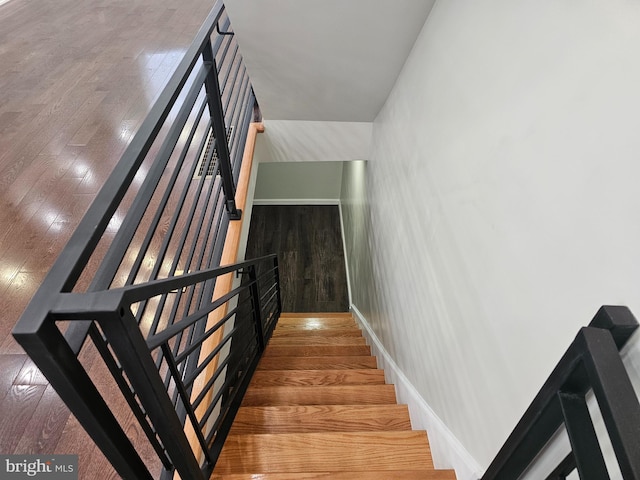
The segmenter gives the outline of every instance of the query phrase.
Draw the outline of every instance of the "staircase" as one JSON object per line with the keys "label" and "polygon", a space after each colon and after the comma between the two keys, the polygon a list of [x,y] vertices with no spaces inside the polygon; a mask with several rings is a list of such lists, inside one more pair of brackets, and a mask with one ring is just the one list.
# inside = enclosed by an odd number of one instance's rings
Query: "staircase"
{"label": "staircase", "polygon": [[369,480],[386,479],[455,480],[454,470],[434,470],[425,431],[412,431],[407,406],[396,404],[394,385],[384,384],[384,371],[376,369],[376,362],[351,314],[285,314],[280,319],[243,401],[212,476],[212,480],[297,480],[320,479]]}

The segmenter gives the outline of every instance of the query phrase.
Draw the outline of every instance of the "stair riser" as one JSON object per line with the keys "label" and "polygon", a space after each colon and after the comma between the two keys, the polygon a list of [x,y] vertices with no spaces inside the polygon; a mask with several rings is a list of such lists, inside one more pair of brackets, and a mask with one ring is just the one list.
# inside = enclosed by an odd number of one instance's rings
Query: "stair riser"
{"label": "stair riser", "polygon": [[313,346],[355,346],[366,345],[366,340],[362,337],[333,337],[311,336],[307,336],[303,337],[278,337],[272,338],[269,342],[269,346],[302,346],[306,345]]}
{"label": "stair riser", "polygon": [[308,320],[300,319],[295,319],[281,318],[278,322],[277,327],[281,329],[291,329],[310,330],[340,328],[338,329],[347,328],[357,328],[358,326],[353,319],[312,319]]}
{"label": "stair riser", "polygon": [[327,472],[362,471],[379,471],[405,469],[409,465],[416,469],[433,469],[425,432],[405,432],[340,433],[258,435],[247,435],[229,436],[216,466],[215,473],[219,474],[228,473],[278,472],[287,473],[323,471]]}
{"label": "stair riser", "polygon": [[214,475],[210,480],[456,480],[455,472],[451,470],[404,470],[402,471],[377,471],[347,472],[326,472],[304,473],[284,473],[250,474],[224,475]]}
{"label": "stair riser", "polygon": [[343,405],[360,404],[368,405],[377,404],[396,404],[395,390],[393,385],[366,385],[364,386],[341,386],[319,387],[249,387],[245,395],[242,405],[247,406],[294,405]]}
{"label": "stair riser", "polygon": [[366,345],[348,346],[287,346],[269,345],[265,350],[263,357],[286,356],[300,357],[323,356],[370,356],[370,347]]}
{"label": "stair riser", "polygon": [[385,384],[384,371],[376,369],[363,369],[357,370],[276,370],[272,371],[260,370],[255,373],[251,381],[251,385],[255,387],[264,386],[324,386],[347,385]]}
{"label": "stair riser", "polygon": [[237,414],[230,434],[300,433],[325,432],[405,431],[412,430],[407,407],[403,405],[375,405],[371,406],[355,405],[347,406],[343,405],[329,406],[316,406],[242,407]]}
{"label": "stair riser", "polygon": [[370,356],[342,356],[320,357],[289,357],[285,356],[277,357],[263,357],[258,365],[258,370],[312,370],[335,369],[373,369],[377,368],[377,363],[375,358]]}
{"label": "stair riser", "polygon": [[276,327],[273,332],[273,338],[290,337],[307,337],[311,332],[314,336],[337,337],[362,337],[362,331],[356,328],[346,329],[319,329],[311,331],[307,330],[291,329],[280,329]]}

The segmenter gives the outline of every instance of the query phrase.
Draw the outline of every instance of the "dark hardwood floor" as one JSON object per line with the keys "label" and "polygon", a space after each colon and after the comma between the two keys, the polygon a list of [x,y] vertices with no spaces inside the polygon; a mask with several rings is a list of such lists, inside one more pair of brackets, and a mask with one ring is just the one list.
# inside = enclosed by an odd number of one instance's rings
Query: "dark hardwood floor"
{"label": "dark hardwood floor", "polygon": [[331,312],[348,311],[349,306],[344,255],[338,206],[333,205],[321,206],[265,206],[255,205],[253,210],[246,254],[247,259],[273,253],[278,253],[282,288],[283,312]]}
{"label": "dark hardwood floor", "polygon": [[[98,0],[90,2],[67,0],[11,0],[0,7],[0,454],[80,454],[79,478],[119,478],[101,453],[11,336],[11,330],[44,276],[125,149],[213,5],[211,0]],[[140,428],[124,413],[119,418],[132,439],[141,436]],[[100,379],[99,362],[92,366],[93,352],[83,353],[85,364]],[[105,386],[105,395],[113,395]]]}

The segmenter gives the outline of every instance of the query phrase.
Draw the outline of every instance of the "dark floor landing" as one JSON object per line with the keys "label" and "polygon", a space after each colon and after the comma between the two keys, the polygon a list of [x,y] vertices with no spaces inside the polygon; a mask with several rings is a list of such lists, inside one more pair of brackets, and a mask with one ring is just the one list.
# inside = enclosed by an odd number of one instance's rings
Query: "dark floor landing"
{"label": "dark floor landing", "polygon": [[349,306],[344,255],[341,233],[339,210],[337,205],[312,206],[254,206],[253,211],[246,255],[247,259],[277,252],[279,259],[283,312],[329,312],[348,311]]}

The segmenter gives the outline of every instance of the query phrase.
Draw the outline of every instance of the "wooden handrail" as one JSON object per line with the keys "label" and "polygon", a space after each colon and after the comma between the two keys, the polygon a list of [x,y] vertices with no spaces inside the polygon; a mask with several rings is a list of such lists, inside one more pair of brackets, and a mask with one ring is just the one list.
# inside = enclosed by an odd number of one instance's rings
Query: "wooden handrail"
{"label": "wooden handrail", "polygon": [[[257,134],[265,131],[262,123],[250,123],[248,132],[237,186],[235,199],[237,208],[244,211],[246,204],[252,169]],[[221,266],[233,264],[238,261],[241,234],[243,225],[242,221],[233,221],[229,224],[220,264]],[[218,366],[218,358],[213,359],[195,381],[191,398],[192,402],[201,393],[203,388],[212,377]],[[219,298],[233,290],[233,275],[229,273],[217,279],[213,295],[213,299]],[[223,329],[220,329],[204,343],[199,356],[199,364],[204,361],[207,355],[218,346],[224,334]],[[184,429],[195,456],[202,461],[203,453],[192,425],[187,421]],[[207,320],[206,330],[211,328],[227,314],[229,304],[225,303],[222,307],[210,313]],[[210,391],[196,412],[196,416],[201,419],[213,396],[213,391]],[[173,479],[179,479],[177,472]],[[250,218],[245,217],[248,222]]]}

